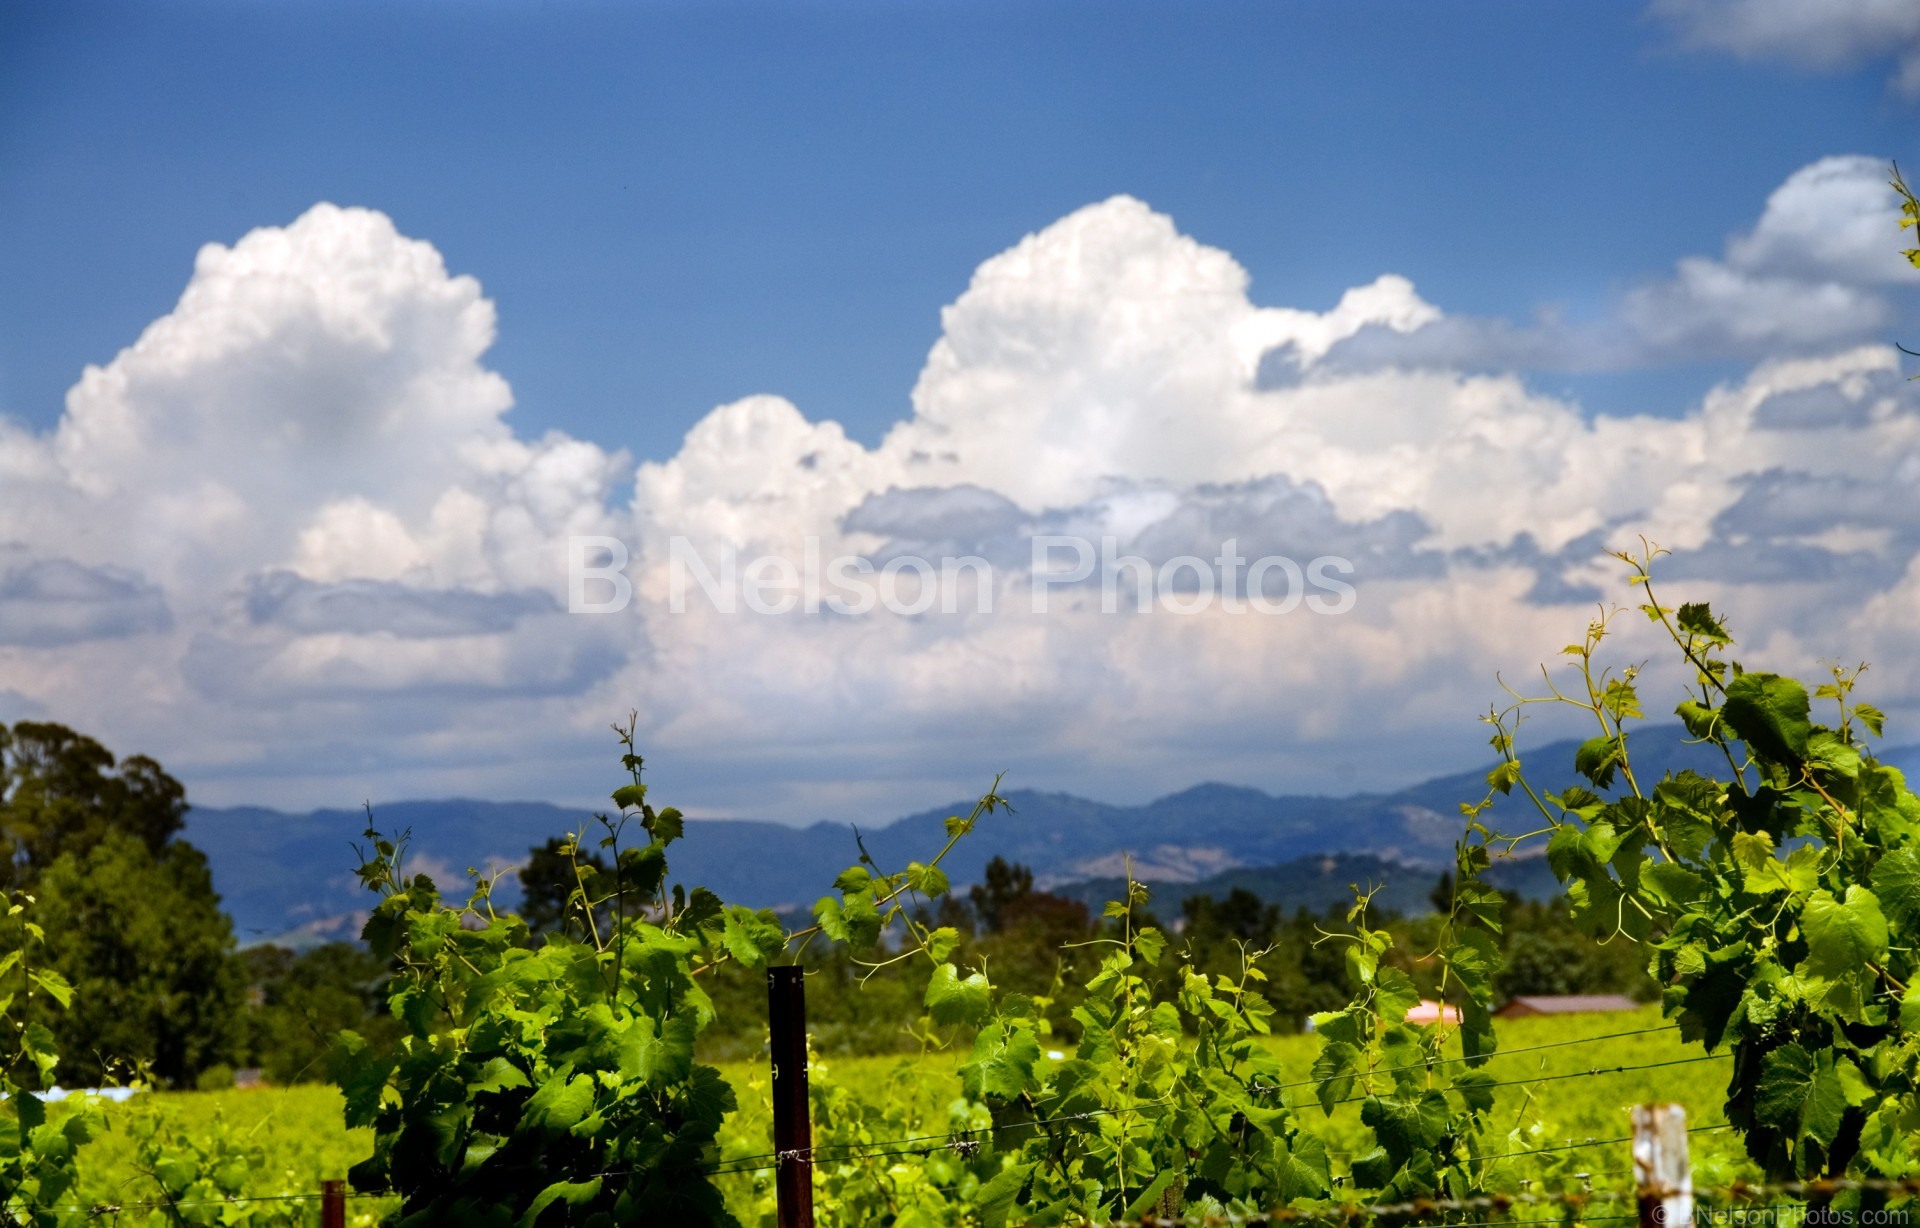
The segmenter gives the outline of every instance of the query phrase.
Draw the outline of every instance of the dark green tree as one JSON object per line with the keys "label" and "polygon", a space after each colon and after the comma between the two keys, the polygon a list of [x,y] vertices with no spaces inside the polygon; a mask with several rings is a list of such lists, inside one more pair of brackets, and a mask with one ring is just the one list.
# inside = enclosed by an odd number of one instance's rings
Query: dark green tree
{"label": "dark green tree", "polygon": [[174,841],[154,856],[141,841],[124,831],[108,829],[92,847],[66,852],[40,875],[35,890],[50,963],[74,986],[74,1008],[45,1019],[59,1042],[64,1079],[87,1084],[124,1077],[126,1063],[147,1062],[156,1076],[178,1086],[211,1064],[233,1061],[239,1049],[244,976],[232,956],[233,936],[229,919],[220,910],[204,855],[189,845]]}
{"label": "dark green tree", "polygon": [[157,856],[182,827],[188,807],[183,786],[150,758],[135,755],[116,765],[115,756],[97,741],[56,723],[20,722],[10,728],[0,724],[0,876],[13,889],[29,886],[66,851],[90,849],[114,830],[138,840],[150,856]]}
{"label": "dark green tree", "polygon": [[1033,893],[1033,880],[1031,871],[1023,865],[1009,862],[996,855],[985,868],[983,882],[972,887],[968,896],[981,927],[988,932],[996,932],[1004,927],[1006,913],[1012,905]]}
{"label": "dark green tree", "polygon": [[1205,894],[1190,897],[1183,903],[1184,933],[1195,947],[1233,941],[1262,945],[1270,941],[1281,926],[1278,906],[1265,904],[1257,894],[1244,888],[1234,887],[1222,901]]}
{"label": "dark green tree", "polygon": [[1513,901],[1507,907],[1501,945],[1502,966],[1495,978],[1496,999],[1532,994],[1622,993],[1643,1000],[1657,999],[1660,987],[1646,972],[1648,956],[1644,948],[1628,942],[1601,943],[1575,926],[1565,898],[1545,903]]}
{"label": "dark green tree", "polygon": [[[528,862],[517,872],[523,896],[520,914],[531,932],[538,934],[557,932],[569,923],[577,925],[583,937],[587,928],[579,894],[584,890],[586,899],[600,900],[609,894],[608,866],[602,856],[577,848],[577,837],[552,837],[542,845],[530,848]],[[604,921],[606,908],[604,901],[596,910],[595,922]]]}
{"label": "dark green tree", "polygon": [[132,1063],[143,1062],[167,1082],[189,1080],[205,1066],[234,1059],[238,1048],[242,976],[232,962],[233,937],[202,853],[178,839],[188,808],[184,787],[150,757],[119,759],[97,740],[56,723],[21,722],[0,728],[0,882],[40,897],[36,917],[46,932],[45,957],[75,988],[73,1009],[56,1013],[44,1008],[35,1017],[52,1028],[63,1055],[61,1077],[69,1083],[124,1077]]}
{"label": "dark green tree", "polygon": [[255,947],[241,953],[240,960],[248,982],[249,1008],[246,1013],[245,1063],[262,1069],[270,1083],[287,1084],[325,1079],[338,1032],[351,1028],[373,1048],[389,1047],[398,1030],[383,1008],[389,968],[358,943],[329,943],[298,954],[276,946]]}

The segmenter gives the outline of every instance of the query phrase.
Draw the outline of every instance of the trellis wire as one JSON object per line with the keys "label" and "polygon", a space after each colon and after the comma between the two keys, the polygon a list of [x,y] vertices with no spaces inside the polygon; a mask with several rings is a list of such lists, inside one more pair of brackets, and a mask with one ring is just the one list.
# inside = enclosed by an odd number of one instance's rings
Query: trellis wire
{"label": "trellis wire", "polygon": [[[822,1155],[829,1149],[884,1149],[916,1144],[936,1144],[954,1141],[978,1141],[974,1136],[982,1134],[997,1136],[1005,1131],[1040,1127],[1100,1117],[1135,1113],[1172,1103],[1172,1096],[1131,1106],[1097,1109],[988,1127],[975,1131],[959,1131],[853,1143],[822,1143],[800,1150],[816,1160],[845,1160],[865,1158],[864,1150],[852,1150],[840,1155]],[[1712,1054],[1633,1065],[1591,1068],[1587,1070],[1478,1084],[1482,1089],[1632,1072],[1723,1058],[1730,1054]],[[738,1166],[750,1161],[778,1161],[782,1153],[768,1152],[726,1159],[707,1171],[710,1176],[769,1170],[774,1164]],[[1490,1160],[1631,1141],[1625,1138],[1568,1144],[1485,1157]],[[1258,1094],[1304,1084],[1255,1085],[1253,1090]],[[1335,1100],[1335,1104],[1361,1103],[1373,1096],[1359,1096]],[[1698,1131],[1723,1129],[1724,1125],[1697,1128]],[[1591,1037],[1588,1042],[1610,1037]],[[936,1146],[921,1155],[941,1149]]]}
{"label": "trellis wire", "polygon": [[[1214,1213],[1210,1217],[1160,1218],[1137,1221],[1104,1221],[1111,1228],[1169,1228],[1184,1224],[1253,1225],[1267,1223],[1413,1217],[1471,1210],[1498,1210],[1517,1205],[1583,1205],[1604,1195],[1589,1191],[1536,1195],[1522,1191],[1455,1200],[1416,1200],[1409,1203],[1323,1209],[1279,1208],[1263,1213]],[[963,1131],[851,1143],[824,1143],[794,1150],[822,1160],[869,1160],[952,1151],[967,1156],[983,1145],[980,1136],[996,1137],[1005,1132],[1145,1112],[1172,1104],[1174,1096],[1130,1106],[1094,1109]],[[15,1197],[4,1204],[9,1210],[86,1212],[96,1218],[125,1212],[273,1202],[320,1201],[322,1193],[313,1192],[270,1195],[238,1195],[215,1199],[128,1201],[95,1205],[34,1203]],[[1703,1200],[1718,1195],[1745,1200],[1777,1193],[1793,1196],[1820,1195],[1851,1189],[1877,1189],[1909,1194],[1920,1193],[1920,1179],[1833,1179],[1761,1185],[1739,1183],[1695,1194]],[[1477,1084],[1485,1089],[1631,1072],[1720,1059],[1731,1055],[1720,1053],[1630,1065],[1604,1067]],[[771,1152],[727,1159],[704,1171],[710,1177],[769,1171],[789,1153]],[[1674,1030],[1669,1024],[1500,1051],[1486,1056],[1486,1061],[1536,1051]],[[1608,1139],[1591,1139],[1476,1158],[1485,1163],[1631,1142],[1631,1136]],[[1455,1057],[1372,1070],[1370,1076],[1477,1060]],[[1315,1085],[1316,1079],[1250,1087],[1256,1095]],[[347,1191],[345,1197],[358,1200],[397,1197],[394,1193]],[[1452,1225],[1447,1228],[1497,1228],[1497,1224],[1533,1221],[1487,1221]],[[1730,1129],[1726,1122],[1689,1129],[1690,1134]],[[632,1169],[595,1173],[602,1178],[631,1175]],[[1359,1103],[1373,1096],[1336,1099],[1335,1104]],[[1635,1217],[1581,1217],[1587,1221]],[[1563,1174],[1590,1177],[1615,1173]]]}
{"label": "trellis wire", "polygon": [[[1499,1193],[1458,1199],[1414,1199],[1399,1203],[1323,1208],[1277,1208],[1262,1212],[1221,1212],[1098,1221],[1105,1228],[1199,1228],[1204,1225],[1225,1228],[1284,1223],[1342,1222],[1378,1219],[1417,1221],[1461,1211],[1503,1211],[1516,1206],[1557,1206],[1583,1208],[1594,1203],[1619,1202],[1632,1195],[1632,1191],[1581,1191],[1556,1194]],[[1837,1178],[1769,1183],[1736,1183],[1694,1191],[1696,1201],[1748,1200],[1780,1194],[1801,1198],[1851,1191],[1920,1195],[1920,1178]],[[1546,1222],[1533,1220],[1513,1219],[1445,1223],[1445,1228],[1496,1228],[1500,1225]],[[1638,1219],[1637,1215],[1580,1216],[1581,1223]],[[1761,1210],[1799,1209],[1801,1202],[1775,1203]]]}

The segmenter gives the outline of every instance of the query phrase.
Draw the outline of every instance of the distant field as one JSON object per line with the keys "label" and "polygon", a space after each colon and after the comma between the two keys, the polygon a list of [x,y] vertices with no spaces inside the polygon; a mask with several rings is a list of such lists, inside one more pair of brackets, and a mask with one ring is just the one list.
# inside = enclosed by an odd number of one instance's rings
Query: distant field
{"label": "distant field", "polygon": [[[1631,1160],[1626,1144],[1568,1147],[1592,1139],[1617,1139],[1629,1132],[1628,1109],[1639,1102],[1668,1101],[1686,1104],[1691,1124],[1717,1125],[1728,1063],[1724,1058],[1614,1074],[1605,1069],[1700,1056],[1669,1030],[1578,1045],[1559,1042],[1660,1026],[1657,1010],[1630,1013],[1502,1021],[1498,1026],[1502,1052],[1489,1067],[1496,1081],[1517,1081],[1497,1089],[1495,1120],[1510,1134],[1500,1151],[1567,1148],[1503,1163],[1501,1185],[1533,1180],[1535,1188],[1620,1188],[1630,1182]],[[268,1161],[249,1176],[249,1193],[282,1195],[317,1190],[321,1179],[342,1176],[371,1146],[368,1132],[344,1129],[336,1090],[313,1087],[156,1095],[149,1103],[175,1115],[178,1130],[201,1135],[219,1121],[261,1147]],[[868,1099],[893,1095],[914,1112],[914,1133],[938,1133],[946,1129],[947,1107],[958,1094],[957,1055],[943,1053],[924,1060],[887,1057],[828,1059],[817,1076]],[[150,1197],[151,1183],[138,1172],[125,1128],[115,1128],[88,1146],[81,1157],[89,1202],[125,1202]],[[734,1062],[720,1065],[739,1095],[741,1110],[724,1135],[727,1156],[751,1156],[771,1149],[766,1069],[758,1063]],[[1363,1139],[1353,1106],[1341,1106],[1329,1119],[1313,1101],[1310,1086],[1283,1091],[1307,1127],[1326,1136],[1338,1172]],[[1709,1185],[1752,1174],[1731,1132],[1703,1132],[1693,1136],[1697,1181]],[[1312,1036],[1284,1036],[1272,1040],[1290,1081],[1304,1080],[1317,1046]],[[729,1197],[743,1212],[770,1184],[770,1172],[725,1177]],[[355,1201],[356,1222],[371,1222],[375,1204]],[[123,1125],[133,1106],[111,1106],[108,1120]],[[894,1078],[904,1060],[912,1063],[911,1078]],[[1535,1083],[1554,1074],[1574,1077]]]}
{"label": "distant field", "polygon": [[[371,1131],[350,1131],[343,1125],[340,1093],[332,1087],[310,1085],[287,1088],[170,1093],[139,1097],[124,1104],[106,1106],[109,1129],[82,1149],[80,1201],[96,1205],[141,1204],[162,1196],[158,1186],[141,1169],[132,1128],[137,1120],[159,1114],[175,1137],[202,1142],[224,1134],[238,1151],[256,1153],[260,1162],[246,1164],[243,1188],[248,1195],[285,1200],[290,1196],[317,1193],[321,1180],[344,1177],[347,1169],[371,1151]],[[263,1214],[248,1222],[287,1223],[310,1219],[315,1212],[298,1202],[262,1203]],[[349,1223],[365,1227],[375,1222],[380,1205],[375,1200],[355,1199],[349,1203]]]}

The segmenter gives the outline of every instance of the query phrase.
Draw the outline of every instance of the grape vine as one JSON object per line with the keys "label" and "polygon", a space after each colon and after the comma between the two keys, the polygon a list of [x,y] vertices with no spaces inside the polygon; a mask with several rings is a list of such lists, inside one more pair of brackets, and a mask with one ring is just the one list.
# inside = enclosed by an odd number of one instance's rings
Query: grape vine
{"label": "grape vine", "polygon": [[[1748,669],[1731,656],[1736,642],[1723,620],[1704,604],[1662,605],[1653,593],[1652,564],[1661,552],[1619,555],[1644,598],[1637,608],[1666,635],[1691,683],[1676,711],[1691,738],[1725,762],[1724,774],[1682,770],[1655,783],[1637,773],[1629,733],[1642,716],[1636,667],[1613,673],[1596,659],[1615,615],[1604,614],[1567,650],[1578,686],[1528,698],[1489,716],[1502,760],[1488,782],[1497,793],[1520,791],[1546,825],[1515,836],[1496,836],[1472,818],[1483,843],[1507,845],[1544,837],[1548,861],[1590,933],[1645,943],[1664,991],[1663,1005],[1689,1038],[1734,1054],[1725,1110],[1754,1158],[1773,1177],[1901,1177],[1914,1171],[1920,1128],[1920,985],[1920,803],[1899,771],[1875,761],[1869,741],[1881,735],[1885,715],[1856,696],[1862,667],[1838,668],[1811,692],[1794,678]],[[1585,711],[1599,731],[1580,747],[1575,766],[1586,783],[1555,792],[1534,788],[1515,750],[1513,732],[1525,707],[1543,702]],[[1813,717],[1815,700],[1829,716],[1824,725]]]}
{"label": "grape vine", "polygon": [[32,1092],[50,1087],[59,1062],[52,1034],[44,1023],[29,1018],[28,1009],[35,998],[44,998],[62,1010],[71,1003],[72,990],[58,972],[33,962],[46,937],[31,915],[32,897],[21,893],[3,895],[6,946],[0,957],[0,1222],[47,1228],[69,1221],[61,1207],[78,1181],[76,1153],[102,1127],[100,1109],[91,1097],[76,1097],[51,1116],[45,1102]]}

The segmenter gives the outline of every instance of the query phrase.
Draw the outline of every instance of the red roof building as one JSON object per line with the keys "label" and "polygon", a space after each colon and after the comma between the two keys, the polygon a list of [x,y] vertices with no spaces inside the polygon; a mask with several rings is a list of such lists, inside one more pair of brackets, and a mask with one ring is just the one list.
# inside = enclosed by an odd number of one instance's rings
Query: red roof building
{"label": "red roof building", "polygon": [[1462,1017],[1457,1007],[1430,1000],[1421,1000],[1418,1004],[1409,1010],[1405,1018],[1406,1023],[1415,1025],[1439,1023],[1458,1024]]}

